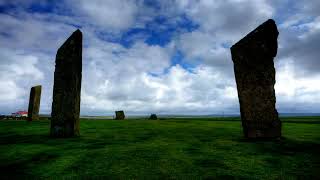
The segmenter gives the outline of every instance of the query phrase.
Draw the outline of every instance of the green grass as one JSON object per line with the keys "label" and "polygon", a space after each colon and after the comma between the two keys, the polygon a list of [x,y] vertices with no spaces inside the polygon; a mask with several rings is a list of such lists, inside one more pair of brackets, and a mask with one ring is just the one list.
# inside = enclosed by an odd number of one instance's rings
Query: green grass
{"label": "green grass", "polygon": [[88,178],[99,177],[119,179],[192,179],[214,178],[225,179],[317,179],[320,168],[320,130],[319,117],[307,118],[301,118],[284,118],[283,129],[284,140],[278,141],[260,141],[252,142],[245,140],[242,136],[242,131],[239,119],[227,118],[170,119],[157,121],[143,120],[126,120],[122,121],[108,120],[81,120],[81,137],[65,139],[55,139],[48,137],[49,121],[36,121],[32,122],[20,121],[0,121],[0,180],[7,177],[18,178],[24,177],[31,178],[37,177],[62,179],[62,177],[69,178]]}

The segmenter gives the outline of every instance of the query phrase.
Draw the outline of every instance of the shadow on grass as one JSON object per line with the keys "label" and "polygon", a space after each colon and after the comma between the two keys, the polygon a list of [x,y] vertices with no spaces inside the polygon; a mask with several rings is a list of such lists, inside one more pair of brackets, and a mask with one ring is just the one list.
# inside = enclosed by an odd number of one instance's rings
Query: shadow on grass
{"label": "shadow on grass", "polygon": [[14,144],[37,145],[45,145],[55,147],[59,147],[60,149],[64,149],[68,150],[73,149],[78,149],[80,144],[82,149],[86,149],[90,150],[103,148],[107,146],[114,145],[119,145],[124,146],[131,143],[136,143],[149,141],[156,137],[156,133],[151,131],[144,131],[146,132],[141,132],[134,134],[106,135],[97,137],[95,137],[90,134],[88,136],[84,135],[68,138],[53,138],[48,135],[40,134],[18,134],[10,133],[8,134],[4,133],[0,133],[0,145],[3,146]]}
{"label": "shadow on grass", "polygon": [[305,124],[320,124],[320,120],[318,121],[306,121],[308,120],[304,121],[292,120],[294,121],[286,120],[281,120],[282,123],[290,123]]}
{"label": "shadow on grass", "polygon": [[39,165],[39,164],[43,165],[47,163],[50,163],[50,161],[54,160],[61,156],[57,152],[49,151],[47,152],[42,152],[36,153],[31,156],[25,156],[21,159],[16,159],[9,161],[3,161],[0,165],[0,175],[1,179],[14,179],[21,178],[25,179],[28,178],[28,179],[33,177],[32,172],[31,174],[32,168],[31,170],[32,165]]}
{"label": "shadow on grass", "polygon": [[316,160],[320,160],[320,156],[319,151],[320,153],[320,144],[318,143],[311,142],[301,141],[290,139],[284,139],[284,140],[273,142],[273,144],[268,146],[262,145],[261,147],[258,142],[258,147],[260,148],[260,152],[273,154],[286,155],[292,155],[296,153],[306,153],[311,155],[315,155],[314,157],[318,159]]}
{"label": "shadow on grass", "polygon": [[61,142],[69,141],[67,142],[77,142],[82,137],[78,137],[66,138],[67,139],[61,138],[53,138],[48,135],[38,134],[27,135],[25,134],[9,134],[0,133],[1,141],[0,140],[0,145],[20,144],[39,144],[44,145],[42,144],[51,145],[55,145],[59,144],[59,140]]}
{"label": "shadow on grass", "polygon": [[243,143],[251,144],[255,144],[258,149],[258,152],[262,153],[277,154],[283,154],[281,155],[290,154],[296,152],[296,153],[303,152],[305,153],[317,155],[318,158],[320,158],[320,154],[316,152],[320,152],[320,144],[312,142],[295,140],[284,137],[282,137],[278,139],[248,139],[243,137],[238,139],[233,139],[236,141]]}

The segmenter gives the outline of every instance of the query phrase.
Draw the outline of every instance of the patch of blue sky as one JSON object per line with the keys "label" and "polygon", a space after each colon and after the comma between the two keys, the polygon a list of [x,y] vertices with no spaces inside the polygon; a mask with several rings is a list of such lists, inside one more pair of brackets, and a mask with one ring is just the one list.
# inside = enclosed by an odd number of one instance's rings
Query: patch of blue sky
{"label": "patch of blue sky", "polygon": [[60,4],[64,2],[61,0],[56,0],[49,3],[44,1],[40,3],[35,1],[36,2],[32,2],[28,3],[27,2],[19,3],[12,1],[13,2],[7,1],[9,2],[1,5],[0,6],[0,12],[2,13],[6,13],[18,10],[21,10],[21,8],[25,11],[31,13],[50,13],[55,11],[58,4]]}
{"label": "patch of blue sky", "polygon": [[310,23],[314,21],[315,21],[316,17],[304,17],[304,18],[299,20],[290,26],[293,27],[294,27],[300,30],[302,30],[309,29],[305,26],[302,25]]}
{"label": "patch of blue sky", "polygon": [[133,44],[137,42],[138,41],[143,41],[148,38],[149,33],[146,29],[140,28],[131,28],[125,32],[121,33],[120,35],[113,32],[102,31],[96,30],[95,33],[100,39],[108,42],[115,43],[119,44],[126,48],[131,48]]}
{"label": "patch of blue sky", "polygon": [[18,3],[14,1],[7,1],[9,2],[2,5],[0,5],[0,13],[10,14],[10,15],[21,18],[25,18],[25,14],[23,13],[34,14],[44,14],[43,18],[48,22],[55,22],[60,21],[63,23],[73,26],[78,29],[82,28],[82,25],[81,25],[75,21],[76,22],[68,21],[62,21],[52,16],[55,15],[67,16],[71,17],[75,16],[73,11],[66,5],[66,1],[64,0],[46,1],[44,0],[40,2],[36,1],[29,1],[31,2],[26,1],[22,3]]}
{"label": "patch of blue sky", "polygon": [[11,38],[13,36],[8,32],[0,32],[0,36],[6,37],[7,38]]}
{"label": "patch of blue sky", "polygon": [[29,6],[27,10],[30,12],[45,13],[50,13],[55,11],[56,10],[56,6],[59,2],[63,2],[60,0],[55,0],[57,1],[53,1],[49,3],[33,3]]}
{"label": "patch of blue sky", "polygon": [[195,24],[185,16],[180,17],[176,20],[173,21],[164,16],[157,16],[150,22],[146,23],[145,27],[141,28],[131,28],[124,32],[119,36],[115,36],[107,32],[98,32],[97,35],[103,40],[111,42],[118,43],[127,48],[130,48],[134,43],[138,41],[142,41],[149,45],[157,45],[163,47],[167,45],[177,34],[184,32],[189,32],[194,30],[198,28],[198,25]]}
{"label": "patch of blue sky", "polygon": [[191,73],[192,73],[194,68],[196,68],[201,62],[201,60],[199,59],[193,59],[191,60],[186,58],[186,57],[181,51],[177,50],[174,54],[171,59],[171,67],[174,66],[178,65],[180,66],[184,69]]}
{"label": "patch of blue sky", "polygon": [[291,22],[288,27],[285,27],[279,26],[279,30],[281,34],[283,32],[287,33],[290,32],[296,34],[296,36],[302,35],[310,31],[310,28],[309,23],[311,23],[316,20],[315,17],[303,17],[305,18],[295,20],[293,23]]}
{"label": "patch of blue sky", "polygon": [[159,16],[155,18],[152,22],[146,25],[147,30],[148,28],[149,35],[145,42],[150,45],[155,45],[164,46],[168,44],[172,39],[174,37],[179,33],[188,32],[192,31],[198,28],[198,25],[195,24],[184,15],[181,16],[173,18],[175,19],[170,19],[164,16]]}
{"label": "patch of blue sky", "polygon": [[7,13],[12,10],[15,10],[17,8],[13,5],[9,4],[3,4],[1,5],[0,6],[0,13]]}
{"label": "patch of blue sky", "polygon": [[[301,2],[299,1],[282,1],[276,6],[274,6],[276,10],[275,11],[276,13],[273,18],[276,22],[279,25],[284,23],[288,20],[295,20],[292,18],[296,18],[296,20],[294,23],[290,24],[289,30],[291,30],[295,31],[299,33],[304,33],[308,31],[308,27],[304,26],[303,25],[314,21],[316,17],[312,16],[306,17],[302,17],[301,10],[304,8],[301,8]],[[288,30],[286,26],[284,30]],[[281,26],[279,26],[279,27],[281,31]]]}
{"label": "patch of blue sky", "polygon": [[150,7],[156,9],[160,9],[161,8],[160,1],[158,0],[144,0],[143,2],[145,6]]}
{"label": "patch of blue sky", "polygon": [[119,43],[124,46],[124,47],[129,48],[136,42],[139,41],[143,41],[148,38],[148,37],[150,34],[149,30],[144,28],[131,28],[126,32],[122,34],[119,40]]}
{"label": "patch of blue sky", "polygon": [[[281,24],[282,23],[291,16],[296,13],[299,9],[299,7],[297,7],[297,5],[295,1],[279,1],[277,6],[274,6],[276,14],[272,17],[276,22],[277,24]],[[279,5],[280,4],[282,5]]]}
{"label": "patch of blue sky", "polygon": [[224,42],[226,43],[222,43],[221,46],[226,49],[230,49],[232,45],[230,42]]}
{"label": "patch of blue sky", "polygon": [[194,69],[203,62],[202,61],[202,60],[198,58],[197,59],[193,59],[191,60],[186,58],[185,56],[181,51],[177,50],[173,55],[171,58],[171,62],[170,66],[164,69],[162,73],[158,73],[148,72],[149,75],[155,77],[157,77],[165,75],[169,73],[171,68],[177,66],[179,66],[190,73],[194,73]]}

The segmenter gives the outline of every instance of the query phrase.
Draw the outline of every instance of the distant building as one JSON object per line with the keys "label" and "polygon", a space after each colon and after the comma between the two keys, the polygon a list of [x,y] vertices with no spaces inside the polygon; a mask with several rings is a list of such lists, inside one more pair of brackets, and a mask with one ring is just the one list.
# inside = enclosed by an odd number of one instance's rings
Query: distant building
{"label": "distant building", "polygon": [[27,117],[28,116],[28,112],[26,111],[18,111],[14,113],[12,113],[12,117]]}

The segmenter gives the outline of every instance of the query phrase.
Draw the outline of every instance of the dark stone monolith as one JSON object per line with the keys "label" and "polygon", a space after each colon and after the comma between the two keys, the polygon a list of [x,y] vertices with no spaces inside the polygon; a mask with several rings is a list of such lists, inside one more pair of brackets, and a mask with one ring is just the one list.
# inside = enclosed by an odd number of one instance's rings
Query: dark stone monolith
{"label": "dark stone monolith", "polygon": [[232,59],[234,64],[234,69],[240,106],[241,117],[244,135],[246,138],[275,138],[281,136],[281,121],[279,120],[278,113],[275,107],[276,100],[274,87],[275,83],[275,77],[274,58],[277,53],[277,40],[279,32],[278,32],[277,27],[274,21],[270,19],[262,24],[234,45],[231,48]]}
{"label": "dark stone monolith", "polygon": [[121,120],[125,119],[125,116],[124,111],[120,110],[122,111],[115,111],[116,116],[115,119],[117,120]]}
{"label": "dark stone monolith", "polygon": [[82,34],[80,30],[76,30],[64,43],[57,51],[54,78],[53,97],[51,117],[51,126],[50,135],[53,137],[70,137],[79,135],[80,98],[81,89],[82,67]]}
{"label": "dark stone monolith", "polygon": [[39,110],[40,106],[41,92],[41,85],[39,85],[31,88],[30,93],[29,101],[28,112],[28,117],[27,119],[28,121],[39,120]]}
{"label": "dark stone monolith", "polygon": [[151,120],[157,120],[157,115],[155,114],[151,114],[149,118]]}

